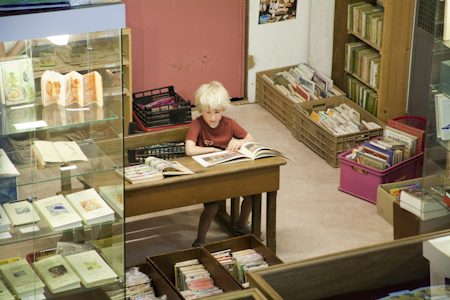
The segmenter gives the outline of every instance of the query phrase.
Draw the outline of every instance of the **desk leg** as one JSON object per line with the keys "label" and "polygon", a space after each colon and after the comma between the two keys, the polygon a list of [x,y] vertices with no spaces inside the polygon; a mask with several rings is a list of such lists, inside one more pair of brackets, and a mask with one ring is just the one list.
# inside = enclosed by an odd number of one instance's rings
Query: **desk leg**
{"label": "desk leg", "polygon": [[276,254],[276,200],[277,192],[275,191],[273,192],[267,192],[267,200],[266,223],[266,237],[267,241],[266,244],[269,249],[271,249],[274,254]]}
{"label": "desk leg", "polygon": [[239,217],[240,205],[240,197],[236,197],[238,198],[231,198],[231,205],[230,222],[232,227],[234,227],[237,223]]}
{"label": "desk leg", "polygon": [[226,202],[227,200],[225,199],[224,200],[220,200],[218,201],[219,203],[219,208],[218,213],[225,212],[226,212]]}
{"label": "desk leg", "polygon": [[255,194],[257,195],[252,195],[252,233],[259,239],[260,239],[261,229],[261,198],[262,198],[261,194]]}

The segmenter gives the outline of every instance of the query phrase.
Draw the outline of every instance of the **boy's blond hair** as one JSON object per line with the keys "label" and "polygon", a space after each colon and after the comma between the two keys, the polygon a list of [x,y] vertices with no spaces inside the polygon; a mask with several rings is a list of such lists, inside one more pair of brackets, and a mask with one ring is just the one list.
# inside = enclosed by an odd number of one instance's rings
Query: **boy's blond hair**
{"label": "boy's blond hair", "polygon": [[208,84],[204,84],[200,86],[194,94],[195,96],[195,105],[200,113],[213,110],[218,111],[225,111],[227,107],[231,106],[230,97],[227,91],[221,83],[216,81],[213,81]]}

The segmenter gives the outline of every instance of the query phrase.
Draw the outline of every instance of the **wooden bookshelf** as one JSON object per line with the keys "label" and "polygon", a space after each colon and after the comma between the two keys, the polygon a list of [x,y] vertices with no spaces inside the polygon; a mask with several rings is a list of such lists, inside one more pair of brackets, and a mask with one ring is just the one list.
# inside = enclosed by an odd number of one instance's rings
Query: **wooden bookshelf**
{"label": "wooden bookshelf", "polygon": [[[382,3],[384,7],[384,23],[382,45],[381,52],[381,63],[380,84],[378,92],[378,104],[377,117],[383,122],[387,123],[388,120],[405,115],[407,98],[410,58],[410,53],[413,23],[414,7],[415,0],[384,0]],[[335,0],[335,7],[332,76],[335,84],[343,91],[347,93],[347,73],[344,68],[345,56],[345,45],[351,42],[362,41],[373,47],[369,42],[348,31],[347,26],[347,16],[348,4],[359,2],[362,0]],[[375,6],[377,1],[375,0],[367,0],[366,2]]]}

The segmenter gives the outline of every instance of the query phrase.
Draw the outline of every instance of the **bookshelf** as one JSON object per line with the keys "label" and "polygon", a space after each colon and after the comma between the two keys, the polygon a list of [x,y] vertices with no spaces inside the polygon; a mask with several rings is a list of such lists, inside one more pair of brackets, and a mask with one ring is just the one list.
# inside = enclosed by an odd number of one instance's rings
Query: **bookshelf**
{"label": "bookshelf", "polygon": [[[364,42],[369,46],[380,52],[381,56],[381,66],[379,87],[376,91],[378,95],[378,99],[377,118],[386,123],[390,119],[405,115],[409,73],[410,54],[414,8],[414,0],[390,0],[378,1],[378,6],[384,10],[384,22],[382,43],[382,47],[378,47],[356,34],[347,30],[347,12],[349,4],[354,3],[361,2],[361,0],[335,0],[335,7],[332,75],[335,84],[343,91],[347,92],[347,73],[345,69],[345,44],[360,41]],[[377,7],[377,1],[373,0],[367,0],[366,2],[371,4]]]}

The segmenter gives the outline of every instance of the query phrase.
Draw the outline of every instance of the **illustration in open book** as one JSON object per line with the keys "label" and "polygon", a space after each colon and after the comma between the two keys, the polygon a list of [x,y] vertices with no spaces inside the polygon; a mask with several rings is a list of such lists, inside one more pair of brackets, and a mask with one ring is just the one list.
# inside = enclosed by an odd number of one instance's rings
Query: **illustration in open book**
{"label": "illustration in open book", "polygon": [[214,165],[234,163],[253,160],[265,157],[282,157],[290,160],[296,163],[293,159],[282,153],[278,151],[255,142],[250,142],[243,144],[239,150],[231,151],[224,151],[205,154],[194,156],[192,158],[205,167],[216,166]]}

